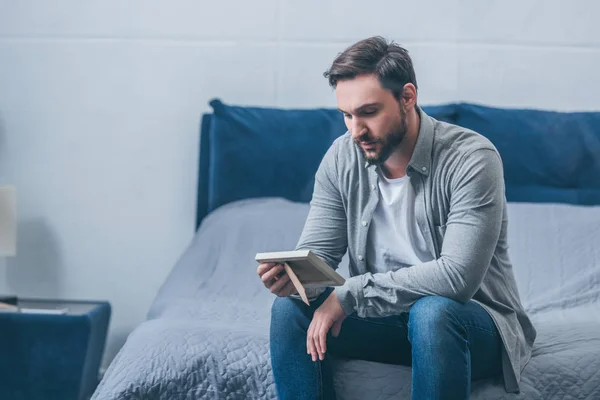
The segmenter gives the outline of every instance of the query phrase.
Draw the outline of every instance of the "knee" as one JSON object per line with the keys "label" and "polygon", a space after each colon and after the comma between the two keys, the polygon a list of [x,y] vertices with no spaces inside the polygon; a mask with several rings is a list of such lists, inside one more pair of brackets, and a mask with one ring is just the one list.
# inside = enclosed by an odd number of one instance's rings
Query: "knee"
{"label": "knee", "polygon": [[272,305],[271,310],[271,320],[272,322],[289,319],[290,317],[294,315],[296,307],[293,300],[289,298],[276,297]]}
{"label": "knee", "polygon": [[457,312],[461,304],[453,300],[439,296],[426,296],[414,303],[409,312],[409,338],[411,342],[422,341],[432,342],[452,332],[456,332],[456,328],[460,325],[457,316]]}
{"label": "knee", "polygon": [[306,316],[296,300],[289,298],[276,297],[271,308],[271,335],[279,336],[288,335],[296,331],[307,331],[310,322],[310,318]]}

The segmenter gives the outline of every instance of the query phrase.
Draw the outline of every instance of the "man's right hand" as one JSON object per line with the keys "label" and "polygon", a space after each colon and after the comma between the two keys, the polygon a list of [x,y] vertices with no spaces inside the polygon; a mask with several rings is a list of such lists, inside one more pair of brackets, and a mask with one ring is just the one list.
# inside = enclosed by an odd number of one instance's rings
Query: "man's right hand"
{"label": "man's right hand", "polygon": [[287,297],[293,294],[298,294],[289,276],[286,272],[282,264],[272,263],[261,263],[258,267],[257,272],[265,287],[271,291],[274,294],[280,297]]}

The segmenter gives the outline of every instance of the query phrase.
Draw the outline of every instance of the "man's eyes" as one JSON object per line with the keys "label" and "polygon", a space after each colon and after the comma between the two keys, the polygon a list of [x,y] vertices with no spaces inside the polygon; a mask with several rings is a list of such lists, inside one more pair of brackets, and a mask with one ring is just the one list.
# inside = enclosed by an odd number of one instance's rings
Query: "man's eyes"
{"label": "man's eyes", "polygon": [[[360,112],[360,115],[365,116],[372,116],[376,114],[377,112],[377,110],[366,110]],[[344,117],[344,118],[351,119],[352,117],[352,115],[347,113],[342,113]]]}

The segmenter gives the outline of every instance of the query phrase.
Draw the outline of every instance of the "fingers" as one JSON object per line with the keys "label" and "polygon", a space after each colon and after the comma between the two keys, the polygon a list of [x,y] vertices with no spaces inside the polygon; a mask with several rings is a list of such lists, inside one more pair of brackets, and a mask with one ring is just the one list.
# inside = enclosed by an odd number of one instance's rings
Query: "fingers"
{"label": "fingers", "polygon": [[314,361],[316,361],[316,359],[322,360],[322,353],[320,347],[320,330],[322,329],[322,325],[320,321],[317,321],[311,337],[314,349],[313,360]]}
{"label": "fingers", "polygon": [[298,292],[297,290],[291,281],[291,279],[289,283],[286,287],[285,297],[290,296],[294,294],[298,294]]}
{"label": "fingers", "polygon": [[[335,305],[333,302],[337,298],[330,296],[314,313],[312,320],[307,331],[307,354],[310,354],[313,361],[320,360],[324,360],[327,349],[327,335],[331,328],[332,336],[336,337],[339,335],[345,316],[342,309],[342,317],[335,309]],[[330,301],[329,299],[335,299]]]}
{"label": "fingers", "polygon": [[317,359],[324,360],[326,349],[326,337],[329,330],[328,324],[323,321],[319,318],[314,318],[307,332],[307,354],[310,354],[314,363]]}
{"label": "fingers", "polygon": [[288,297],[293,294],[297,294],[297,291],[286,272],[282,264],[274,263],[261,263],[257,269],[257,273],[260,277],[265,287],[266,287],[274,294],[280,297]]}
{"label": "fingers", "polygon": [[326,337],[329,329],[326,325],[322,324],[318,332],[318,348],[320,359],[321,360],[323,360],[325,355],[326,349]]}
{"label": "fingers", "polygon": [[275,282],[278,279],[280,279],[276,276],[284,270],[283,266],[281,264],[277,264],[270,269],[262,274],[261,279],[264,285],[268,288],[270,288]]}
{"label": "fingers", "polygon": [[297,291],[291,280],[290,280],[278,294],[277,292],[277,296],[282,297],[288,297],[292,295],[293,294],[297,294]]}
{"label": "fingers", "polygon": [[272,293],[278,296],[283,297],[284,290],[289,290],[288,284],[291,284],[293,288],[293,285],[291,281],[291,280],[287,274],[285,274],[271,284],[270,288],[269,288]]}
{"label": "fingers", "polygon": [[313,339],[313,333],[315,329],[315,322],[314,318],[310,325],[307,334],[307,354],[311,355],[313,363],[314,362],[315,362],[317,358],[317,353],[315,345]]}
{"label": "fingers", "polygon": [[277,264],[275,263],[270,262],[268,263],[260,263],[257,269],[257,274],[262,277],[263,274],[272,268]]}

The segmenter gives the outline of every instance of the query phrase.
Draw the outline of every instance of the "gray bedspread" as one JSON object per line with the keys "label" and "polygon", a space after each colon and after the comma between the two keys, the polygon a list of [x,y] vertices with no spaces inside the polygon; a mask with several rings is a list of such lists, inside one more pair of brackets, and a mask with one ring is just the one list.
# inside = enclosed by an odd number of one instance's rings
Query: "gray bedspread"
{"label": "gray bedspread", "polygon": [[[302,228],[309,206],[278,199],[256,199],[232,203],[217,210],[208,216],[160,290],[149,312],[148,319],[134,331],[110,366],[92,399],[96,400],[119,399],[276,399],[276,394],[269,360],[268,331],[272,296],[261,284],[256,274],[255,253],[293,249]],[[524,305],[531,314],[538,333],[532,357],[523,374],[520,394],[506,394],[501,378],[474,382],[472,392],[473,399],[600,399],[600,207],[586,207],[546,204],[509,204],[509,234],[510,252]],[[410,368],[355,360],[336,361],[335,381],[339,397],[345,399],[389,399],[410,398]],[[347,260],[343,259],[339,272],[347,276]]]}

